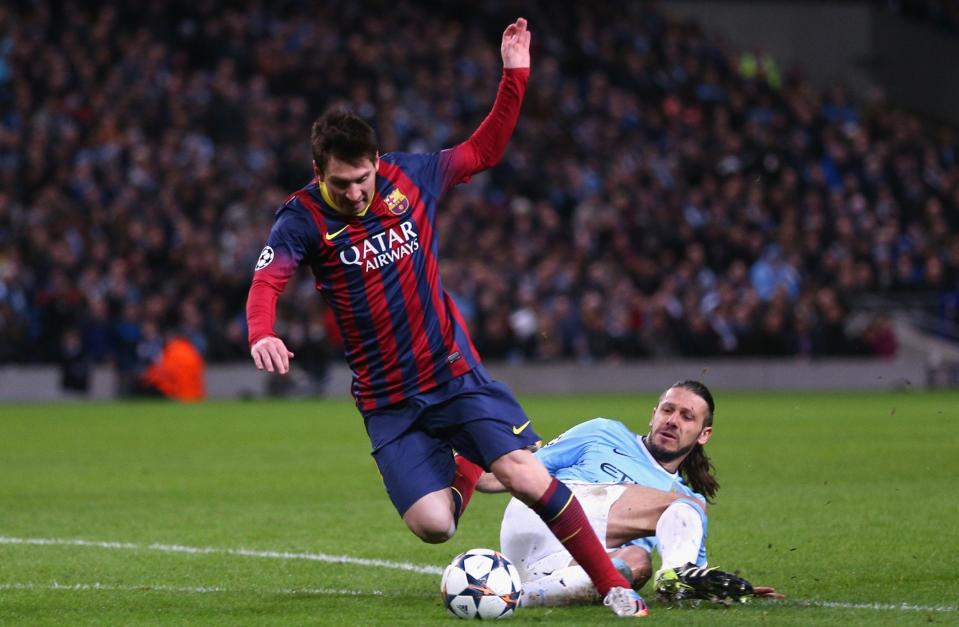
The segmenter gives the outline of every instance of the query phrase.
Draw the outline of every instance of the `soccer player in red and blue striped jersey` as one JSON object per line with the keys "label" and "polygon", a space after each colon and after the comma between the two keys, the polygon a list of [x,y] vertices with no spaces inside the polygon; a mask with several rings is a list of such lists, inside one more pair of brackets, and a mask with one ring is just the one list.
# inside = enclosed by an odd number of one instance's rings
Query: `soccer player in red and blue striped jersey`
{"label": "soccer player in red and blue striped jersey", "polygon": [[277,298],[299,265],[308,263],[316,278],[316,286],[334,313],[354,376],[352,390],[372,444],[374,456],[392,502],[411,531],[428,543],[449,540],[484,468],[489,469],[513,495],[536,510],[591,578],[617,615],[644,615],[647,607],[612,564],[574,496],[527,450],[540,439],[509,389],[488,376],[469,337],[464,320],[441,284],[437,258],[436,210],[447,189],[498,163],[517,122],[530,70],[530,36],[525,19],[520,18],[505,30],[501,45],[504,71],[492,110],[469,139],[453,148],[430,154],[379,153],[375,132],[351,111],[331,109],[312,126],[315,181],[293,194],[278,211],[268,241],[257,263],[246,309],[252,358],[259,369],[286,374],[293,355],[273,330]]}

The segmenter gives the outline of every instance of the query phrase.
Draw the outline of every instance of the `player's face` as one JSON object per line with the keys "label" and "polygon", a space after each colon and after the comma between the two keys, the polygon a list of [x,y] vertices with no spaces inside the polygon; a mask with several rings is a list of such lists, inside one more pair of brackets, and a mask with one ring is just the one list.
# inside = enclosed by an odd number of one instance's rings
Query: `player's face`
{"label": "player's face", "polygon": [[374,160],[362,159],[356,162],[347,162],[331,157],[322,172],[314,163],[314,171],[319,180],[325,183],[328,191],[336,206],[335,208],[343,213],[354,215],[362,213],[369,204],[374,194],[378,162],[378,158]]}
{"label": "player's face", "polygon": [[712,432],[712,426],[704,426],[709,410],[705,400],[690,390],[680,387],[668,389],[654,409],[650,425],[650,432],[646,440],[647,446],[655,458],[661,462],[668,462],[685,457],[697,443],[704,444],[709,440]]}

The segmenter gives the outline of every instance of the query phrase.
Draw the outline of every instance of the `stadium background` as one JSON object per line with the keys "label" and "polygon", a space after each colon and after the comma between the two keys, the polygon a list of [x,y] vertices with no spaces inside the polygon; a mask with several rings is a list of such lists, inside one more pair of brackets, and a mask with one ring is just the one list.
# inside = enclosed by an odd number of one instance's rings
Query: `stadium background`
{"label": "stadium background", "polygon": [[663,368],[728,373],[715,380],[727,387],[955,385],[959,256],[959,141],[955,129],[959,98],[948,78],[959,56],[955,12],[938,2],[581,4],[490,2],[462,11],[458,2],[281,3],[150,2],[138,7],[110,3],[14,2],[0,9],[0,397],[9,399],[133,396],[156,393],[142,378],[173,337],[184,337],[204,358],[210,395],[347,393],[337,337],[305,271],[281,300],[278,332],[292,347],[299,376],[282,383],[249,368],[243,308],[252,270],[277,205],[310,177],[307,135],[311,120],[330,103],[348,103],[377,126],[384,150],[423,151],[448,146],[465,138],[487,111],[499,76],[498,35],[511,16],[525,14],[534,29],[534,72],[519,125],[502,165],[451,193],[439,218],[443,282],[461,306],[481,354],[524,391],[595,381],[594,389],[659,386]]}
{"label": "stadium background", "polygon": [[[274,208],[308,176],[307,127],[325,105],[343,100],[371,117],[388,149],[431,149],[463,139],[487,110],[500,71],[496,43],[505,24],[522,13],[534,29],[533,78],[520,122],[503,164],[450,195],[440,220],[444,275],[494,373],[515,389],[540,434],[548,438],[595,414],[618,418],[639,429],[662,387],[679,378],[702,378],[718,397],[716,432],[708,447],[723,488],[710,513],[709,560],[786,593],[782,602],[756,602],[727,611],[668,607],[643,590],[659,625],[954,624],[958,545],[954,532],[958,392],[959,372],[955,328],[959,262],[957,141],[959,25],[952,3],[929,0],[886,2],[673,2],[660,4],[545,2],[146,2],[135,4],[20,0],[0,3],[0,402],[0,471],[0,625],[451,624],[436,593],[441,567],[465,548],[497,545],[505,494],[478,496],[452,542],[428,546],[409,534],[385,497],[323,308],[306,274],[283,297],[280,332],[296,346],[295,377],[286,382],[255,372],[247,356],[241,308]],[[206,394],[208,403],[168,403],[141,380],[167,348],[189,370],[205,369]],[[522,610],[513,623],[594,625],[609,615],[605,607]]]}

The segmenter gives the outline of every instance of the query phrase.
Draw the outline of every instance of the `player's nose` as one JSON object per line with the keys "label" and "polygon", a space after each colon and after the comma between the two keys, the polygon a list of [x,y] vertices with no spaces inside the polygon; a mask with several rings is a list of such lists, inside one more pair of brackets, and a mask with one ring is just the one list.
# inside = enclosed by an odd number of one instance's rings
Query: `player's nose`
{"label": "player's nose", "polygon": [[348,200],[355,202],[361,200],[363,195],[363,191],[359,185],[350,185],[346,191],[346,196]]}

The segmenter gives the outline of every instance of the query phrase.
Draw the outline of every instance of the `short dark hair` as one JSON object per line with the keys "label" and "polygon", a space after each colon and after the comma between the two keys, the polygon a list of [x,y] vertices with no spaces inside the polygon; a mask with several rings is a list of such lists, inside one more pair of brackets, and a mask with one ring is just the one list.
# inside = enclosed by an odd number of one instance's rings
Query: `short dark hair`
{"label": "short dark hair", "polygon": [[378,145],[375,132],[370,125],[352,111],[342,107],[334,107],[329,109],[314,122],[311,133],[311,148],[314,162],[322,172],[332,156],[350,164],[366,158],[375,163],[378,151]]}

